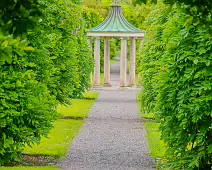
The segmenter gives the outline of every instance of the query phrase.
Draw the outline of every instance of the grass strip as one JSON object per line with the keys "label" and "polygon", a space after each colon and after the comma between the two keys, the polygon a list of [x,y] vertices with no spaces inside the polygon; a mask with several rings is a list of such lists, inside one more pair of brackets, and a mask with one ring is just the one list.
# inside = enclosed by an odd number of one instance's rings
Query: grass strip
{"label": "grass strip", "polygon": [[[78,134],[80,130],[84,123],[84,121],[82,120],[67,120],[61,119],[63,120],[58,120],[54,122],[54,127],[47,138],[42,138],[42,139],[39,145],[33,145],[32,147],[26,146],[25,151],[24,149],[24,154],[31,155],[36,155],[53,156],[62,157],[66,156],[68,150],[73,140]],[[72,100],[72,104],[69,106],[59,106],[58,108],[58,112],[60,112],[62,116],[62,118],[83,118],[88,117],[88,115],[95,102],[95,100],[99,97],[99,93],[97,92],[89,91],[84,93],[84,98],[87,98],[85,99],[74,99]]]}
{"label": "grass strip", "polygon": [[165,144],[160,138],[161,134],[159,131],[159,125],[161,124],[157,123],[156,123],[152,121],[153,122],[145,122],[144,125],[146,129],[147,133],[147,137],[149,142],[150,151],[152,156],[156,158],[163,158],[165,154],[166,149]]}
{"label": "grass strip", "polygon": [[61,114],[61,118],[67,119],[67,118],[71,119],[75,119],[82,118],[80,119],[87,118],[89,114],[89,113],[95,102],[95,100],[87,100],[75,99],[71,101],[72,104],[68,106],[66,106],[62,105],[58,106],[57,111]]}
{"label": "grass strip", "polygon": [[91,91],[86,91],[83,95],[84,100],[85,99],[92,100],[96,100],[99,96],[100,95],[99,92]]}
{"label": "grass strip", "polygon": [[84,121],[82,120],[58,120],[54,122],[54,126],[56,126],[52,130],[49,135],[49,138],[43,138],[40,143],[39,145],[32,145],[32,147],[26,146],[25,151],[24,149],[24,154],[33,155],[42,155],[55,156],[62,157],[66,156],[68,150],[73,140],[78,134],[80,130],[84,123]]}
{"label": "grass strip", "polygon": [[71,101],[71,105],[66,106],[62,105],[58,106],[57,111],[61,114],[61,118],[66,119],[80,119],[87,118],[89,114],[89,113],[93,106],[95,102],[95,101],[99,96],[99,92],[89,91],[87,92],[85,92],[83,96],[86,99],[74,99]]}

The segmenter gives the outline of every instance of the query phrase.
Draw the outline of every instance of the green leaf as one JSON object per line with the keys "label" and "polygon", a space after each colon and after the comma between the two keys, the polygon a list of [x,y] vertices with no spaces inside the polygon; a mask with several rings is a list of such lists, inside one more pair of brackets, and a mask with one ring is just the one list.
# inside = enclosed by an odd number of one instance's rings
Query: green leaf
{"label": "green leaf", "polygon": [[36,50],[32,47],[28,46],[23,49],[26,51],[30,51],[34,52]]}
{"label": "green leaf", "polygon": [[22,40],[18,45],[18,47],[21,49],[25,49],[23,48],[27,46],[27,41],[26,40]]}

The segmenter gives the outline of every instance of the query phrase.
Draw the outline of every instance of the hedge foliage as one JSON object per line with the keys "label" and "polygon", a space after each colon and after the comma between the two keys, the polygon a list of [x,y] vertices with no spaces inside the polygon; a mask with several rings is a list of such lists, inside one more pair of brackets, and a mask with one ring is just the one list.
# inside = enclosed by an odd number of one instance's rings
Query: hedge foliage
{"label": "hedge foliage", "polygon": [[85,20],[83,17],[83,9],[78,0],[75,4],[70,1],[56,0],[40,0],[39,2],[35,0],[27,0],[23,2],[22,0],[12,0],[6,1],[2,0],[0,4],[0,61],[0,165],[13,161],[18,161],[21,153],[24,147],[33,143],[39,143],[42,136],[47,136],[53,126],[52,122],[59,116],[55,109],[60,102],[62,104],[69,103],[70,99],[80,97],[86,88],[89,88],[90,82],[90,74],[93,69],[93,60],[89,52],[87,42],[85,35]]}
{"label": "hedge foliage", "polygon": [[[39,68],[39,77],[40,81],[47,82],[48,87],[51,91],[56,97],[59,102],[68,102],[70,97],[74,98],[79,97],[83,94],[85,88],[88,88],[90,84],[89,80],[90,74],[93,68],[93,61],[92,57],[89,53],[87,46],[87,40],[85,34],[85,26],[86,22],[83,16],[83,11],[82,7],[71,3],[67,4],[63,1],[51,0],[48,1],[42,1],[42,6],[46,6],[45,7],[42,12],[46,14],[44,18],[40,19],[38,27],[33,31],[28,32],[28,39],[32,45],[43,51],[37,51],[37,54],[31,57],[35,63],[36,61]],[[41,56],[38,60],[37,56]],[[46,43],[39,43],[43,41]]]}
{"label": "hedge foliage", "polygon": [[211,160],[212,154],[212,131],[211,127],[212,121],[212,40],[211,14],[206,15],[204,19],[200,17],[193,16],[186,12],[182,4],[180,8],[175,6],[171,8],[159,2],[153,9],[149,16],[146,19],[145,23],[147,28],[143,51],[143,53],[140,57],[140,66],[142,78],[142,84],[144,88],[141,93],[142,112],[147,114],[152,113],[156,113],[156,118],[161,124],[162,139],[167,143],[167,153],[166,168],[171,169],[210,169],[212,164]]}

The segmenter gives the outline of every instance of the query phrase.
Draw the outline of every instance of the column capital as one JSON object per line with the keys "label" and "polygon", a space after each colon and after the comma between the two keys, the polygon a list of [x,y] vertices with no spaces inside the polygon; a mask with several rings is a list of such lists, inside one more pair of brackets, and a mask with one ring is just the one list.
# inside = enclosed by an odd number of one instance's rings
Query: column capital
{"label": "column capital", "polygon": [[107,40],[109,40],[113,38],[111,37],[102,37],[102,39]]}
{"label": "column capital", "polygon": [[94,37],[95,40],[100,40],[102,38],[100,37]]}
{"label": "column capital", "polygon": [[137,37],[137,39],[143,41],[144,39],[144,37]]}
{"label": "column capital", "polygon": [[129,40],[129,37],[120,37],[121,40]]}
{"label": "column capital", "polygon": [[129,37],[130,40],[135,39],[135,40],[139,38],[135,37]]}

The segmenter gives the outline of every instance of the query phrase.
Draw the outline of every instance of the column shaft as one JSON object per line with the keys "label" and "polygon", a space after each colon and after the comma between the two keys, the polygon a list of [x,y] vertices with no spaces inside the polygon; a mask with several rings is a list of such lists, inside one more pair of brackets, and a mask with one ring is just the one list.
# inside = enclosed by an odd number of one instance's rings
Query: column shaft
{"label": "column shaft", "polygon": [[94,78],[94,87],[99,87],[100,85],[100,38],[96,38],[95,40],[94,55],[95,63]]}
{"label": "column shaft", "polygon": [[131,39],[130,54],[130,85],[131,87],[135,87],[136,85],[136,39],[134,38]]}
{"label": "column shaft", "polygon": [[127,76],[126,70],[127,62],[126,64],[127,60],[127,40],[123,38],[122,40],[121,38],[121,50],[120,65],[120,87],[124,87],[126,86],[126,82]]}
{"label": "column shaft", "polygon": [[110,80],[110,42],[109,38],[106,38],[104,41],[104,86],[107,87],[111,87]]}

